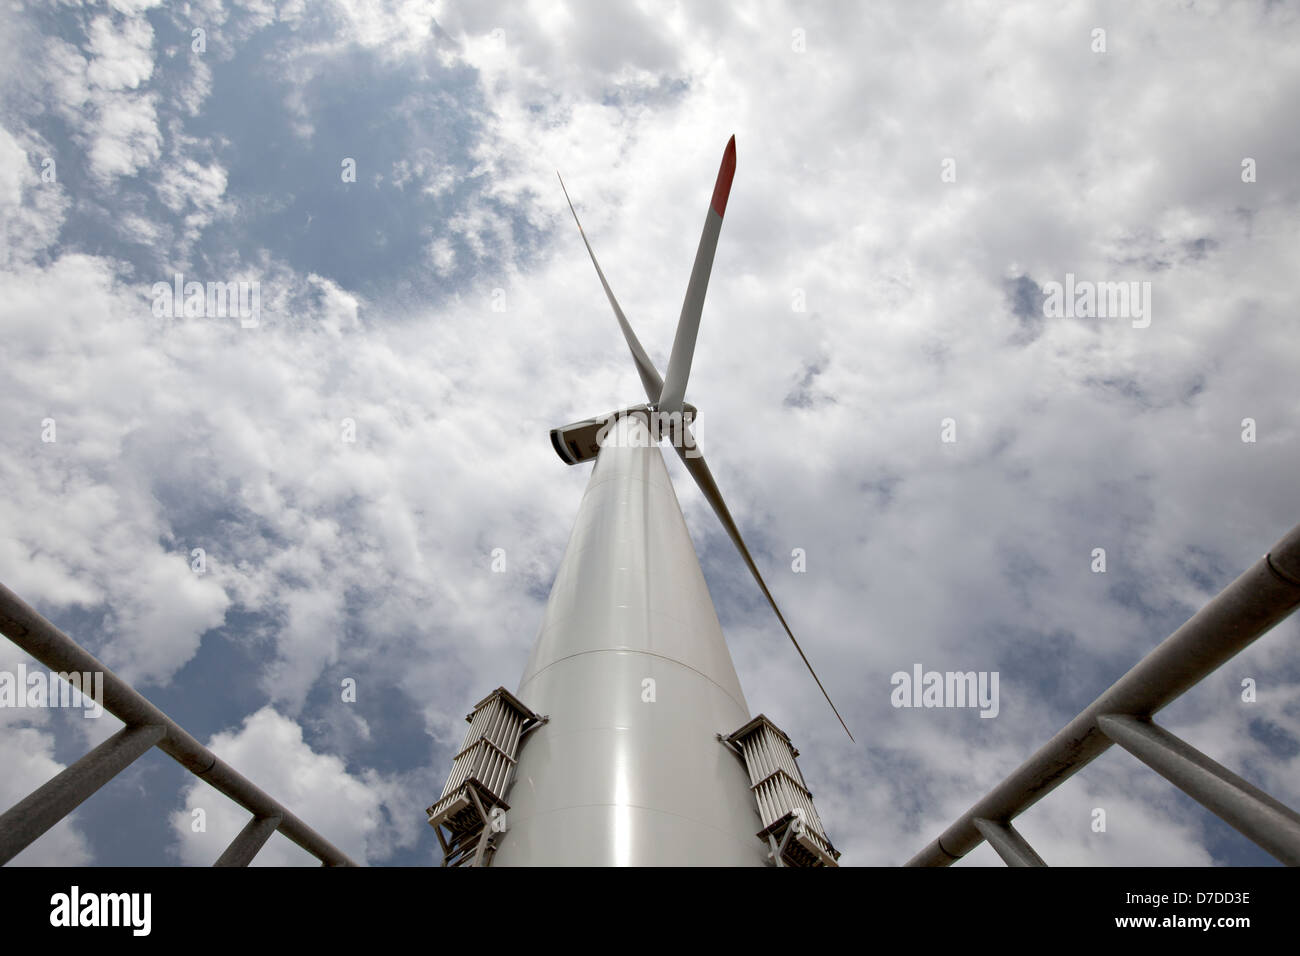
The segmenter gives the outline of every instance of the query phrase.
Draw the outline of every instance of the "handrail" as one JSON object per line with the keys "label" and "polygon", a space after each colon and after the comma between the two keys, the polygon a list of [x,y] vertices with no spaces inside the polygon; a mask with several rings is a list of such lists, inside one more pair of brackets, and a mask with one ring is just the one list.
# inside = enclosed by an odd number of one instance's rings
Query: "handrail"
{"label": "handrail", "polygon": [[[1113,741],[1100,722],[1105,717],[1145,721],[1292,613],[1300,603],[1300,528],[1298,524],[1268,552],[1125,674],[1012,773],[906,864],[910,866],[948,866],[985,841],[977,820],[1009,828],[1010,822],[1111,746]],[[1286,863],[1300,855],[1300,840],[1295,829],[1275,830],[1269,836],[1272,846],[1261,842],[1258,830],[1249,832],[1207,802],[1207,806]],[[1199,801],[1203,797],[1186,772],[1175,768],[1163,775]],[[1283,806],[1260,792],[1268,803],[1253,808],[1269,820],[1282,821],[1275,808]],[[1181,747],[1210,764],[1214,763],[1179,740]],[[1260,799],[1239,788],[1239,799],[1249,802]],[[1184,761],[1176,766],[1191,768],[1193,763]],[[1021,850],[1031,849],[1020,837]]]}
{"label": "handrail", "polygon": [[253,818],[218,861],[240,860],[244,866],[272,831],[279,832],[328,866],[357,866],[344,853],[211,752],[142,695],[6,587],[0,583],[0,633],[54,673],[85,672],[103,674],[103,707],[126,724],[122,731],[61,772],[0,817],[0,865],[8,862],[140,755],[156,746],[192,773],[249,811]]}

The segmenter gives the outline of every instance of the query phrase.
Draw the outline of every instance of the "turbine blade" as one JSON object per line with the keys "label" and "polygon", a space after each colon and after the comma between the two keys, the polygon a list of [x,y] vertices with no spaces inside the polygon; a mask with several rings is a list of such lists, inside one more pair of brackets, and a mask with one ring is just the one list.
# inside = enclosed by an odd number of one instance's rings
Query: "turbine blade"
{"label": "turbine blade", "polygon": [[641,345],[619,305],[594,254],[562,180],[557,170],[562,189],[608,300],[612,307],[629,348],[646,392],[648,401],[653,402],[657,401],[663,389],[663,380]]}
{"label": "turbine blade", "polygon": [[[852,734],[803,651],[762,578],[713,478],[702,453],[695,457],[687,454],[687,442],[673,442],[678,454],[734,543],[770,605],[851,741],[855,741]],[[693,435],[688,444],[694,445]],[[694,451],[699,452],[698,445]]]}
{"label": "turbine blade", "polygon": [[733,134],[725,149],[693,267],[674,340],[663,389],[657,397],[659,411],[670,413],[682,411],[704,301],[726,205],[736,167],[735,138]]}

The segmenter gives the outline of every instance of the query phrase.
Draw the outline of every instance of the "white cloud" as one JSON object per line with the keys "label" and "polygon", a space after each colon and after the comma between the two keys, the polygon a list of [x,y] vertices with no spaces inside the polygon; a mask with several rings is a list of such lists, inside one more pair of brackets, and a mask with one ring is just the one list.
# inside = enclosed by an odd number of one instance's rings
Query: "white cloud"
{"label": "white cloud", "polygon": [[207,60],[201,55],[195,54],[190,56],[187,69],[182,75],[181,85],[172,91],[173,101],[189,116],[199,116],[204,103],[212,93],[212,72]]}
{"label": "white cloud", "polygon": [[455,250],[450,241],[445,237],[439,237],[431,242],[428,247],[428,254],[433,267],[438,274],[444,277],[450,275],[456,260]]}
{"label": "white cloud", "polygon": [[32,178],[25,151],[8,131],[0,127],[0,208],[4,208],[7,212],[21,205],[24,187],[32,183]]}
{"label": "white cloud", "polygon": [[166,167],[156,187],[159,197],[173,212],[180,213],[189,206],[207,212],[214,210],[220,205],[227,186],[227,173],[219,164],[202,165],[193,159],[187,158]]}
{"label": "white cloud", "polygon": [[[206,744],[213,752],[279,802],[358,863],[366,861],[367,842],[381,830],[383,794],[373,779],[361,780],[349,774],[338,756],[318,753],[304,742],[301,726],[268,707],[248,716],[238,731],[217,734]],[[197,780],[183,790],[184,809],[172,813],[171,822],[181,862],[185,865],[212,865],[248,821],[249,813],[203,782]],[[253,862],[259,866],[320,865],[313,856],[277,833],[268,841]],[[194,831],[195,809],[204,810],[206,828],[202,833]]]}
{"label": "white cloud", "polygon": [[53,108],[73,126],[74,135],[85,147],[90,171],[102,185],[118,177],[132,174],[159,158],[162,142],[156,115],[157,95],[140,89],[153,74],[153,31],[146,20],[139,18],[123,20],[119,31],[108,17],[98,17],[90,25],[86,59],[71,43],[53,38],[46,38],[42,73],[54,101]]}
{"label": "white cloud", "polygon": [[[178,383],[166,384],[167,362],[160,353],[148,360],[138,352],[149,333],[138,317],[150,314],[142,295],[115,287],[104,261],[67,256],[46,271],[28,270],[7,277],[8,305],[0,319],[15,359],[24,355],[37,366],[61,367],[63,385],[46,390],[35,409],[13,396],[4,411],[11,421],[7,438],[39,455],[24,469],[6,465],[6,571],[7,582],[30,601],[48,607],[108,605],[111,615],[104,661],[128,678],[166,680],[195,653],[201,633],[222,622],[228,601],[216,577],[201,578],[191,573],[186,543],[163,547],[171,536],[149,487],[151,473],[166,474],[168,426],[143,425],[138,415],[153,386],[171,392]],[[122,466],[124,454],[144,467],[128,477]],[[46,418],[54,420],[53,443],[40,440]],[[53,307],[66,319],[57,326],[43,321]],[[153,393],[155,414],[170,402],[161,394]],[[100,394],[94,402],[86,402],[83,387]],[[96,356],[117,355],[115,362],[104,365]],[[104,481],[106,474],[119,474],[120,481]]]}
{"label": "white cloud", "polygon": [[134,17],[148,10],[159,6],[161,0],[110,0],[109,5],[112,9],[129,17]]}
{"label": "white cloud", "polygon": [[162,138],[158,129],[154,96],[117,96],[109,94],[94,97],[93,139],[88,150],[88,158],[92,172],[103,181],[107,182],[117,177],[131,175],[155,161],[160,154]]}
{"label": "white cloud", "polygon": [[[30,262],[35,255],[48,248],[56,239],[68,206],[68,199],[57,178],[58,168],[51,149],[36,137],[22,143],[7,129],[0,125],[0,267]],[[41,176],[47,173],[55,178],[46,182]],[[35,165],[29,158],[29,152],[35,155]]]}
{"label": "white cloud", "polygon": [[87,48],[91,55],[86,72],[87,79],[90,84],[103,90],[136,89],[152,75],[154,66],[152,52],[154,34],[149,22],[143,18],[134,16],[121,20],[119,29],[110,17],[100,16],[92,21],[88,30],[89,40]]}

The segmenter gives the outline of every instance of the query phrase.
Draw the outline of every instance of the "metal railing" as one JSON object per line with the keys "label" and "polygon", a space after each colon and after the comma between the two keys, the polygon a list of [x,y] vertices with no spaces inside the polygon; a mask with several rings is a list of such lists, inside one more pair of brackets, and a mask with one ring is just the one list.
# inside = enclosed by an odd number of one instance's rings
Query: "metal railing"
{"label": "metal railing", "polygon": [[214,755],[153,704],[0,583],[0,633],[55,673],[103,673],[103,707],[127,725],[0,816],[0,865],[8,862],[154,745],[201,779],[249,811],[253,817],[216,861],[215,866],[246,866],[274,832],[279,832],[328,866],[356,866],[354,862],[292,813]]}
{"label": "metal railing", "polygon": [[1088,706],[1032,756],[905,865],[946,867],[986,840],[1009,866],[1046,865],[1010,822],[1115,743],[1122,747],[1288,866],[1300,864],[1300,815],[1152,722],[1151,716],[1287,617],[1300,603],[1300,526],[1295,527],[1260,559]]}

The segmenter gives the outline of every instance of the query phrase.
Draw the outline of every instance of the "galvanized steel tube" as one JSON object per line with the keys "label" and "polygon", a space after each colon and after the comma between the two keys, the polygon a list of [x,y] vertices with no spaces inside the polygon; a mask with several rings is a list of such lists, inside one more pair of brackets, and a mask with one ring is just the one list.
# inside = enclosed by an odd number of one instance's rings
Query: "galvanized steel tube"
{"label": "galvanized steel tube", "polygon": [[286,809],[218,758],[164,713],[6,587],[0,583],[0,632],[34,658],[55,672],[103,672],[103,707],[129,726],[161,726],[166,734],[155,744],[180,764],[255,815],[282,815],[280,832],[296,844],[330,865],[356,865],[348,857]]}
{"label": "galvanized steel tube", "polygon": [[1300,867],[1300,815],[1166,730],[1150,722],[1125,716],[1105,715],[1099,718],[1100,729],[1111,739],[1285,864]]}
{"label": "galvanized steel tube", "polygon": [[0,865],[6,863],[51,828],[120,772],[159,742],[165,734],[165,728],[156,725],[126,726],[54,777],[0,816]]}
{"label": "galvanized steel tube", "polygon": [[909,866],[946,866],[968,853],[983,840],[973,821],[976,817],[1010,821],[1111,746],[1111,740],[1097,727],[1097,718],[1106,713],[1148,718],[1288,616],[1300,602],[1300,524],[1261,558],[1101,695],[1001,783],[950,826],[942,835],[908,862]]}

